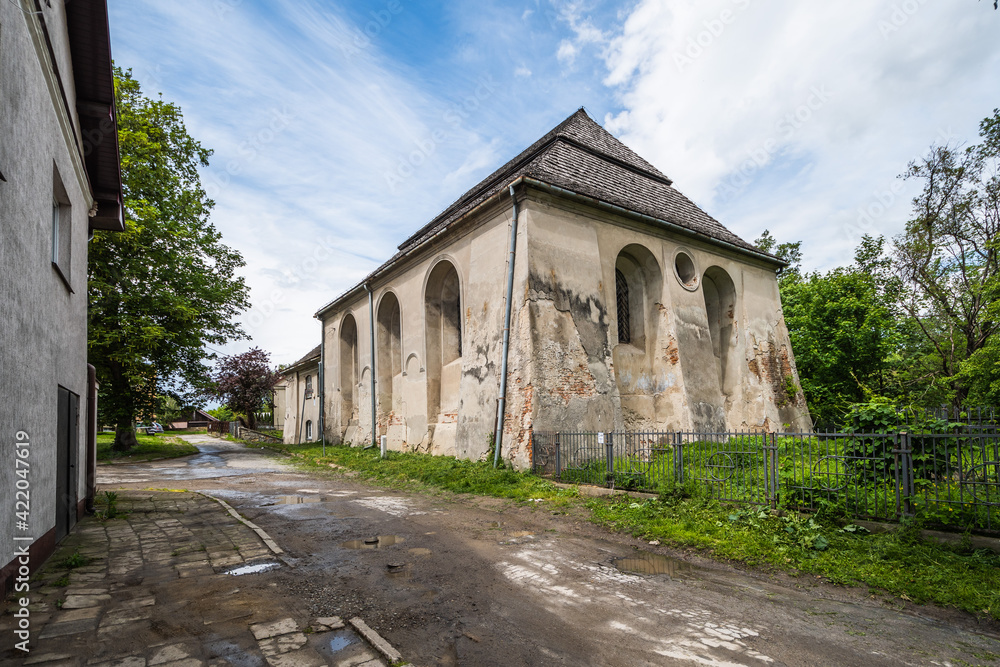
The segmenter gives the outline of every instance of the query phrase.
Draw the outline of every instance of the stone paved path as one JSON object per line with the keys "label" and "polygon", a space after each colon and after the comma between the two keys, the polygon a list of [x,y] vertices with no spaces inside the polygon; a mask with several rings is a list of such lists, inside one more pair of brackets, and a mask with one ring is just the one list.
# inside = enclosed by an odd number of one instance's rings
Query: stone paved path
{"label": "stone paved path", "polygon": [[[300,601],[280,590],[268,574],[287,566],[254,530],[230,515],[220,503],[197,493],[158,491],[119,491],[118,507],[124,516],[104,521],[86,516],[31,582],[30,653],[13,648],[15,623],[11,604],[0,621],[0,660],[4,665],[193,666],[294,667],[303,666],[374,667],[387,664],[356,632],[337,617],[309,618]],[[246,567],[260,572],[236,576],[230,572]]]}

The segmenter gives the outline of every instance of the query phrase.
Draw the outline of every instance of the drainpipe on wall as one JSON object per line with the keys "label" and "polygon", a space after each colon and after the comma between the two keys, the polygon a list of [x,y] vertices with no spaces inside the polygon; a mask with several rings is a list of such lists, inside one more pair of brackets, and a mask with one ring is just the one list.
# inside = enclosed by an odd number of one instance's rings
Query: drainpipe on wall
{"label": "drainpipe on wall", "polygon": [[372,438],[371,447],[377,446],[377,439],[376,424],[377,422],[375,384],[375,327],[373,303],[373,293],[367,281],[364,286],[368,293],[370,328],[371,371],[371,404],[372,426]]}
{"label": "drainpipe on wall", "polygon": [[92,514],[95,510],[94,503],[96,496],[96,443],[97,421],[97,390],[98,386],[95,367],[87,363],[87,419],[86,446],[86,486],[85,507],[87,512]]}
{"label": "drainpipe on wall", "polygon": [[[296,444],[302,444],[302,431],[304,420],[304,414],[308,400],[303,390],[302,397],[303,396],[301,413],[297,425]],[[298,396],[299,376],[299,372],[296,372],[296,393]]]}
{"label": "drainpipe on wall", "polygon": [[321,344],[320,348],[321,354],[318,377],[319,387],[319,415],[318,422],[322,440],[323,456],[326,456],[325,419],[325,390],[324,386],[325,378],[325,331],[323,322],[321,319]]}
{"label": "drainpipe on wall", "polygon": [[513,204],[508,265],[502,350],[500,384],[496,426],[494,434],[494,468],[496,468],[499,461],[502,441],[505,412],[505,402],[509,345],[509,339],[512,305],[513,282],[518,220],[518,206],[513,182],[509,187],[509,191]]}

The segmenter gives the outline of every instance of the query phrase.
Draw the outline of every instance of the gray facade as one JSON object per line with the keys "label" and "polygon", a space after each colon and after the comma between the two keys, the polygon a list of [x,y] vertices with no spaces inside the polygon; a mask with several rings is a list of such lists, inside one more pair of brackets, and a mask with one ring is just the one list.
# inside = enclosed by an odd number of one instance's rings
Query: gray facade
{"label": "gray facade", "polygon": [[[8,590],[18,563],[14,549],[31,543],[30,568],[37,568],[83,512],[88,492],[88,462],[92,468],[93,451],[88,452],[88,415],[96,408],[88,396],[87,339],[87,246],[90,229],[122,229],[121,184],[106,7],[104,2],[39,3],[18,1],[0,3],[0,197],[0,268],[0,304],[5,312],[0,332],[0,382],[6,393],[0,404],[3,462],[0,481],[6,511],[0,513],[0,568],[0,589]],[[15,500],[26,500],[22,515],[15,514]]]}

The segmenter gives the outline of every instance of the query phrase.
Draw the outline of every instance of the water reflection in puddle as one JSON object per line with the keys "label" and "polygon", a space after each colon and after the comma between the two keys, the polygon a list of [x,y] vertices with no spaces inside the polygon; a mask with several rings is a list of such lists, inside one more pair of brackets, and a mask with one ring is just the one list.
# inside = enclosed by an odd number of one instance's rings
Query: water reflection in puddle
{"label": "water reflection in puddle", "polygon": [[278,562],[265,562],[256,564],[242,566],[228,571],[225,573],[235,576],[258,573],[269,570],[280,565]]}
{"label": "water reflection in puddle", "polygon": [[352,661],[349,656],[336,656],[334,655],[354,645],[358,644],[358,640],[357,636],[346,630],[340,630],[329,634],[325,633],[317,635],[310,639],[310,643],[320,654],[329,659],[336,659],[337,664],[357,664],[357,661]]}
{"label": "water reflection in puddle", "polygon": [[317,496],[284,495],[286,496],[278,496],[278,501],[274,504],[303,504],[324,502],[325,498]]}
{"label": "water reflection in puddle", "polygon": [[615,568],[621,571],[634,573],[658,575],[667,575],[671,577],[688,574],[698,569],[697,567],[688,562],[649,552],[641,552],[635,556],[616,559],[611,562]]}
{"label": "water reflection in puddle", "polygon": [[340,547],[351,549],[377,549],[402,543],[406,540],[402,537],[393,535],[385,535],[376,537],[367,538],[360,540],[353,540],[342,543]]}
{"label": "water reflection in puddle", "polygon": [[330,651],[335,652],[339,651],[353,643],[351,639],[345,636],[337,636],[329,639],[328,646]]}
{"label": "water reflection in puddle", "polygon": [[426,548],[409,548],[408,552],[416,556],[428,556],[431,554],[431,550]]}

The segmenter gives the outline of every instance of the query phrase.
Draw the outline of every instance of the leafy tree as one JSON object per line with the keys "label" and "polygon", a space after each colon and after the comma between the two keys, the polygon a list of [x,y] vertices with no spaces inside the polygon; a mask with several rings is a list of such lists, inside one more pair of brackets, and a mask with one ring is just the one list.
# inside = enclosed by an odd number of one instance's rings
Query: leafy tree
{"label": "leafy tree", "polygon": [[282,376],[269,366],[269,354],[256,347],[241,354],[223,357],[218,363],[214,376],[214,387],[211,393],[225,402],[225,406],[235,413],[245,416],[250,428],[256,428],[256,413],[270,402],[272,389]]}
{"label": "leafy tree", "polygon": [[891,360],[900,342],[896,304],[898,282],[891,279],[889,260],[883,255],[884,240],[866,236],[856,251],[853,266],[837,268],[825,274],[816,272],[802,276],[790,274],[782,279],[781,288],[783,310],[804,392],[812,415],[817,423],[826,424],[840,419],[852,403],[863,401],[872,394],[892,393],[895,385]]}
{"label": "leafy tree", "polygon": [[212,416],[221,421],[231,421],[235,420],[235,415],[228,407],[224,406],[219,407],[207,410],[207,413]]}
{"label": "leafy tree", "polygon": [[771,254],[788,263],[788,266],[780,268],[775,272],[780,279],[786,276],[800,274],[802,254],[801,249],[802,241],[779,243],[766,228],[754,243],[759,249]]}
{"label": "leafy tree", "polygon": [[130,71],[114,69],[126,223],[124,233],[96,232],[89,250],[89,359],[96,367],[101,389],[99,404],[104,422],[116,424],[115,449],[127,450],[136,444],[133,429],[136,417],[149,417],[156,409],[156,397],[167,393],[183,397],[206,385],[209,370],[202,361],[213,356],[205,348],[245,336],[233,317],[248,307],[248,288],[236,272],[244,263],[240,254],[221,243],[221,236],[208,219],[213,204],[201,186],[197,168],[207,166],[211,152],[188,134],[178,105],[145,96]]}
{"label": "leafy tree", "polygon": [[979,124],[982,143],[962,149],[950,146],[933,146],[927,156],[910,164],[903,178],[923,180],[923,191],[914,200],[913,218],[907,223],[905,232],[895,239],[895,252],[900,274],[907,286],[901,305],[933,351],[924,358],[927,381],[943,389],[956,405],[961,405],[968,394],[970,383],[977,383],[971,369],[981,367],[981,361],[974,361],[961,373],[963,364],[988,347],[1000,328],[993,306],[1000,296],[1000,264],[998,260],[1000,228],[1000,110],[994,110],[994,115]]}

